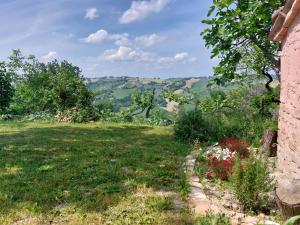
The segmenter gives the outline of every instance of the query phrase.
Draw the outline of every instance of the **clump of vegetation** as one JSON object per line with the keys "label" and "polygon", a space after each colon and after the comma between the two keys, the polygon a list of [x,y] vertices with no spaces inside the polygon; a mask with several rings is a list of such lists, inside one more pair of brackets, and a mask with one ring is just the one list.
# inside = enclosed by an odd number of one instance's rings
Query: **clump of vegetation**
{"label": "clump of vegetation", "polygon": [[227,217],[223,214],[214,215],[210,214],[206,214],[208,215],[198,218],[195,224],[198,225],[231,225],[231,223],[230,218]]}
{"label": "clump of vegetation", "polygon": [[[227,92],[219,91],[212,91],[211,96],[199,101],[194,110],[187,112],[182,111],[179,115],[175,124],[175,136],[179,139],[191,142],[197,139],[199,141],[203,143],[213,143],[231,137],[244,140],[253,145],[258,146],[264,130],[272,124],[272,126],[277,127],[277,113],[272,114],[274,108],[276,113],[278,108],[277,104],[269,101],[265,96],[269,94],[259,84],[253,84],[246,88],[235,88]],[[257,104],[257,99],[260,99],[261,104]]]}
{"label": "clump of vegetation", "polygon": [[20,50],[14,50],[7,63],[1,63],[0,68],[0,76],[3,81],[0,83],[5,86],[0,89],[5,91],[0,95],[5,98],[5,102],[1,102],[1,112],[16,117],[47,114],[58,115],[59,120],[68,120],[68,122],[84,122],[96,119],[96,115],[92,105],[93,99],[93,95],[86,87],[82,73],[79,67],[73,65],[66,61],[59,62],[55,60],[46,64],[38,61],[32,54],[27,57],[23,56]]}
{"label": "clump of vegetation", "polygon": [[179,116],[175,124],[174,129],[175,134],[174,132],[175,137],[181,140],[191,142],[195,140],[197,140],[201,142],[208,142],[212,140],[214,136],[214,130],[210,123],[208,122],[201,111],[197,109],[194,109],[194,110],[186,112],[183,111]]}
{"label": "clump of vegetation", "polygon": [[167,224],[164,222],[165,218],[164,211],[173,209],[173,204],[171,199],[163,197],[158,196],[145,190],[135,195],[123,197],[120,202],[115,206],[110,207],[104,214],[104,221],[103,221],[105,225],[117,225],[146,224]]}
{"label": "clump of vegetation", "polygon": [[240,160],[237,158],[234,169],[235,171],[230,179],[233,190],[235,195],[245,211],[251,211],[256,213],[260,211],[268,211],[270,206],[269,202],[268,193],[272,190],[273,186],[273,180],[270,176],[270,173],[268,167],[268,160],[261,156],[255,156],[254,153],[251,153],[249,159],[245,160]]}
{"label": "clump of vegetation", "polygon": [[296,216],[291,218],[284,223],[284,225],[295,225],[297,222],[298,221],[300,220],[300,215],[298,216]]}
{"label": "clump of vegetation", "polygon": [[14,89],[12,83],[12,77],[10,73],[8,72],[7,71],[5,63],[1,62],[0,63],[0,113],[4,111],[9,106],[14,93]]}

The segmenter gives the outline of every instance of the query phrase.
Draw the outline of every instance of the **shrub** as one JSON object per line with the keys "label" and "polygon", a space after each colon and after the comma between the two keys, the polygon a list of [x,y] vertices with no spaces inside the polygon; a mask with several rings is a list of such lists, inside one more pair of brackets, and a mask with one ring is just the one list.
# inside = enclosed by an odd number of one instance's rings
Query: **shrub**
{"label": "shrub", "polygon": [[93,121],[97,119],[97,116],[94,110],[90,107],[84,108],[79,108],[75,107],[67,110],[57,112],[56,118],[58,122],[73,122],[80,123]]}
{"label": "shrub", "polygon": [[181,112],[176,121],[174,127],[175,137],[183,141],[192,142],[192,141],[197,140],[201,142],[208,142],[214,139],[215,134],[214,133],[215,129],[213,129],[213,125],[208,122],[203,113],[199,110],[196,109],[188,112]]}
{"label": "shrub", "polygon": [[13,120],[14,119],[14,115],[10,114],[1,114],[0,117],[0,121],[4,121]]}
{"label": "shrub", "polygon": [[50,113],[42,112],[37,112],[37,113],[26,115],[21,119],[24,121],[35,121],[46,120],[50,121],[48,120],[54,120],[55,118],[53,117],[55,116]]}
{"label": "shrub", "polygon": [[256,213],[262,210],[264,211],[269,209],[269,203],[268,194],[271,190],[273,186],[273,180],[270,176],[268,168],[268,161],[261,156],[255,157],[253,153],[251,153],[249,159],[241,160],[236,158],[235,168],[234,166],[235,171],[230,180],[234,191],[235,195],[243,207],[244,211],[251,211]]}

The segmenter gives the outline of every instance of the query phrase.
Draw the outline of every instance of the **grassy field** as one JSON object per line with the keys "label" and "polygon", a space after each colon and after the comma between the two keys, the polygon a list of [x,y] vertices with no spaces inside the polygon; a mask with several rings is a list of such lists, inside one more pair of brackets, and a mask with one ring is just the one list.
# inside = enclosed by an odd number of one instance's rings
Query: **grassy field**
{"label": "grassy field", "polygon": [[186,180],[181,168],[184,156],[189,153],[189,146],[174,141],[171,128],[107,123],[73,124],[60,124],[41,122],[32,123],[10,122],[12,123],[0,123],[0,224],[107,224],[189,224],[182,212],[176,213],[172,212],[173,204],[171,199],[159,196],[155,193],[162,190],[185,194],[187,190]]}

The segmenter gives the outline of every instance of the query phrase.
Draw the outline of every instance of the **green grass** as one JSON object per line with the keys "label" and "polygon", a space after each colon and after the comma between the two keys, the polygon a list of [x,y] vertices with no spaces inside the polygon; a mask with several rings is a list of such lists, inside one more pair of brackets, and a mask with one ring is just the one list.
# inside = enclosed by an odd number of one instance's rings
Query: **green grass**
{"label": "green grass", "polygon": [[[153,197],[152,194],[142,195],[140,193],[162,190],[173,191],[180,193],[186,191],[186,184],[185,177],[181,169],[183,158],[189,151],[189,146],[174,141],[171,128],[108,123],[72,124],[60,124],[41,122],[32,123],[10,122],[12,123],[0,123],[0,224],[70,224],[108,224],[115,219],[113,224],[117,224],[120,209],[127,205],[138,208],[146,215],[155,217],[148,224],[168,224],[167,220],[175,216],[168,217],[165,207],[156,207],[147,203],[151,199],[157,199],[158,205],[168,205],[169,200],[158,197]],[[136,220],[139,216],[130,217],[130,209],[127,214],[129,222],[120,224],[146,224],[140,220]],[[136,205],[127,203],[134,201]],[[117,214],[113,219],[110,217]]]}

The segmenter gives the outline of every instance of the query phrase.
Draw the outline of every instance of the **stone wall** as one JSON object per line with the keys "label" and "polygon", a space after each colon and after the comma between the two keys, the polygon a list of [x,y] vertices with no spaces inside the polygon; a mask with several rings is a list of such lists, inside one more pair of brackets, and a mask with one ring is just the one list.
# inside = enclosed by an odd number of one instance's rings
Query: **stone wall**
{"label": "stone wall", "polygon": [[281,103],[280,108],[279,131],[279,137],[278,141],[279,145],[278,156],[278,166],[281,171],[292,179],[300,180],[300,14],[299,12],[289,29],[286,37],[282,44],[281,71]]}

